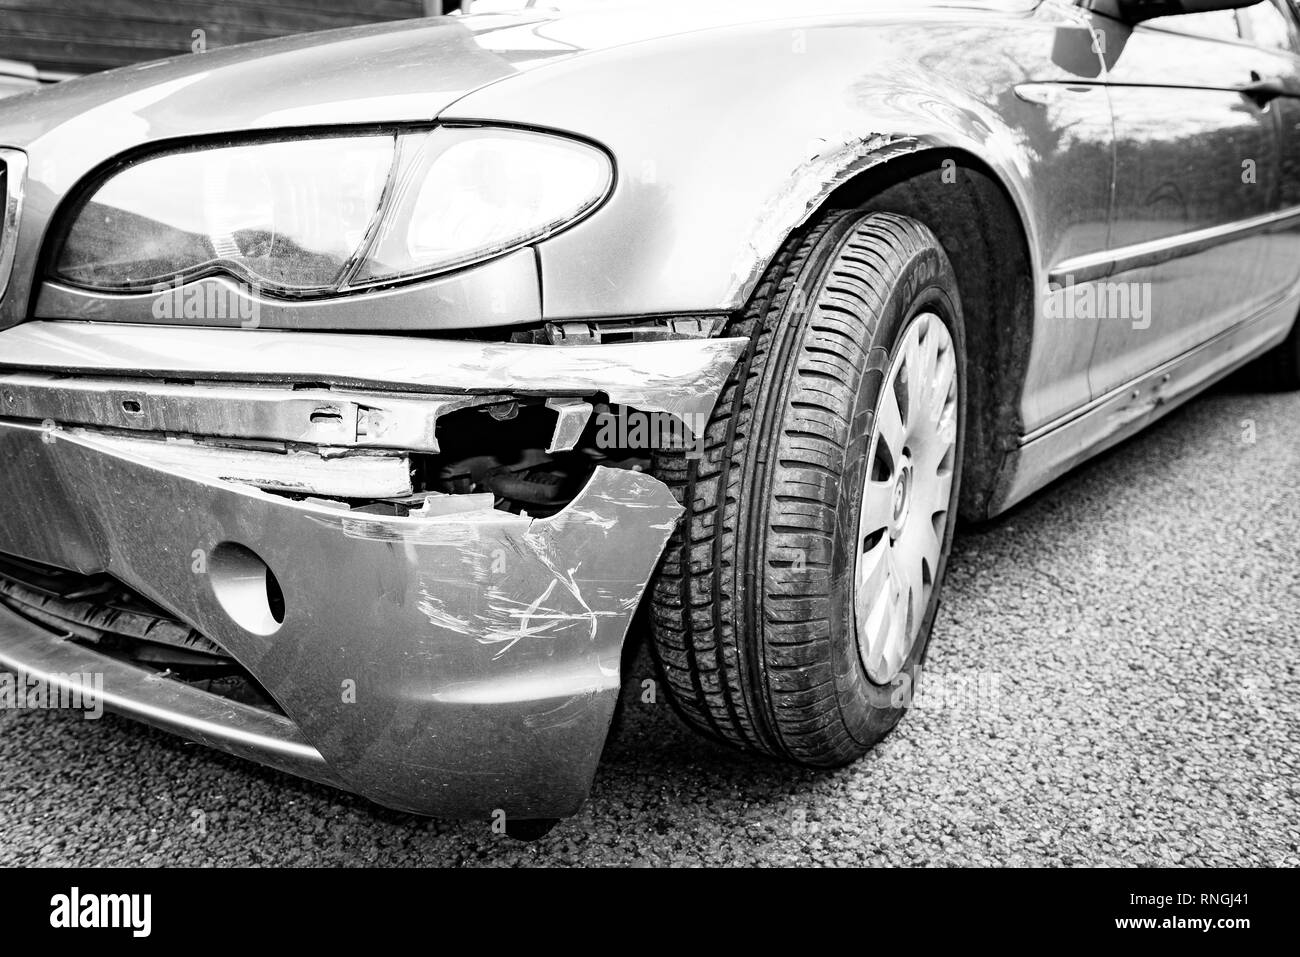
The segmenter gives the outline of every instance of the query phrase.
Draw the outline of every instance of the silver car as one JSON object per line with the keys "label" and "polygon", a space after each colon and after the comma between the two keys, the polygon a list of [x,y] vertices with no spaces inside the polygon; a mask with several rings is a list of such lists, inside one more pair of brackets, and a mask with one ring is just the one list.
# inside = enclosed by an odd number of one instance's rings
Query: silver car
{"label": "silver car", "polygon": [[517,828],[573,814],[587,795],[617,702],[624,642],[641,607],[664,688],[686,721],[719,741],[819,769],[858,759],[902,717],[937,613],[955,523],[991,518],[1253,359],[1261,387],[1300,386],[1300,32],[1293,7],[1279,0],[1049,0],[559,3],[343,30],[211,51],[76,80],[0,101],[0,670],[66,689],[83,675],[101,675],[106,706],[216,747],[422,815],[505,815]]}

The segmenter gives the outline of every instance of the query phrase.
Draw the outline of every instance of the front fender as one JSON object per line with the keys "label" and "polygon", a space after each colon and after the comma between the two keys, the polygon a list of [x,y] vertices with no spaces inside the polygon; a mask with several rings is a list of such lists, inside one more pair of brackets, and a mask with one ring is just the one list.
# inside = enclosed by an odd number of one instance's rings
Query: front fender
{"label": "front fender", "polygon": [[1077,80],[1069,65],[1058,65],[1062,29],[1087,37],[1067,11],[1048,4],[1030,15],[948,11],[891,20],[844,16],[800,19],[705,31],[599,52],[519,76],[470,94],[441,113],[442,120],[502,122],[570,130],[605,144],[617,158],[620,176],[612,198],[594,217],[540,246],[546,318],[734,310],[744,303],[785,238],[840,185],[875,164],[904,153],[933,148],[961,149],[978,157],[1001,181],[1023,221],[1037,280],[1045,258],[1054,259],[1078,242],[1072,226],[1105,218],[1105,196],[1062,221],[1033,172],[1063,146],[1065,116],[1056,117],[1013,93],[1018,84]]}

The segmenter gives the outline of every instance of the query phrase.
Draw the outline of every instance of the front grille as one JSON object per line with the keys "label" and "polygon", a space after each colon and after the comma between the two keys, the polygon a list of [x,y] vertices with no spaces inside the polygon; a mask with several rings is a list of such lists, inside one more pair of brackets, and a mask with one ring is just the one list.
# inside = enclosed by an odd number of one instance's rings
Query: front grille
{"label": "front grille", "polygon": [[109,575],[83,575],[30,562],[12,555],[0,554],[0,605],[68,640],[91,646],[106,655],[243,703],[280,713],[277,705],[252,677],[217,644]]}
{"label": "front grille", "polygon": [[0,603],[70,638],[98,645],[109,639],[124,640],[170,650],[182,658],[203,656],[224,662],[230,660],[222,648],[107,575],[82,575],[35,564],[13,556],[0,555]]}
{"label": "front grille", "polygon": [[18,150],[0,148],[0,301],[4,298],[9,285],[16,253],[19,220],[21,212],[26,170],[26,155]]}

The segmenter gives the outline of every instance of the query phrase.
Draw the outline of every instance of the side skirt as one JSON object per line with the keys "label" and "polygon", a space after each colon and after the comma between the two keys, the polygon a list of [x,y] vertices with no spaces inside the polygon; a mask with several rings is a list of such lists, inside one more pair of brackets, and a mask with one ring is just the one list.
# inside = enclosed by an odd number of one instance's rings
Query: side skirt
{"label": "side skirt", "polygon": [[1049,424],[1019,439],[1018,446],[1005,456],[988,512],[990,517],[1007,510],[1093,456],[1130,437],[1256,357],[1283,341],[1300,311],[1300,289],[1293,289],[1287,296],[1252,317]]}

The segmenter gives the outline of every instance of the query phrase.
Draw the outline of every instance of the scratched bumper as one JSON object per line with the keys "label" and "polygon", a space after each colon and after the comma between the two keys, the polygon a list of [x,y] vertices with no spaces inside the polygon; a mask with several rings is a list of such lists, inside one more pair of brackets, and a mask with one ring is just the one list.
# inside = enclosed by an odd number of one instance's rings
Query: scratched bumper
{"label": "scratched bumper", "polygon": [[[621,645],[632,613],[681,509],[661,483],[638,473],[601,469],[565,512],[539,521],[496,511],[424,518],[351,515],[325,506],[299,503],[238,485],[164,472],[88,438],[3,422],[0,438],[6,493],[0,501],[0,551],[85,573],[106,571],[172,611],[221,645],[273,695],[290,719],[277,731],[272,721],[256,735],[234,711],[223,731],[219,708],[202,693],[166,698],[120,666],[93,668],[93,651],[78,651],[77,670],[104,670],[109,704],[201,741],[345,787],[392,808],[440,816],[470,816],[500,808],[516,816],[561,816],[575,811],[589,787],[617,697]],[[285,595],[284,621],[270,635],[255,634],[235,623],[221,597],[220,573],[196,573],[194,555],[221,556],[232,544],[251,551],[273,571]],[[0,626],[0,657],[9,669],[35,672],[72,670],[65,641],[37,639],[10,620]]]}
{"label": "scratched bumper", "polygon": [[[151,456],[145,445],[87,427],[0,417],[0,552],[85,574],[109,573],[216,642],[274,698],[284,716],[239,704],[76,645],[0,607],[0,670],[41,674],[103,672],[106,706],[214,747],[348,790],[395,809],[443,817],[482,816],[498,808],[515,817],[559,817],[576,811],[589,789],[617,699],[622,640],[681,509],[663,484],[639,472],[598,468],[571,505],[552,517],[533,519],[467,501],[404,517],[362,513],[319,500],[297,500]],[[730,355],[714,355],[697,389],[683,387],[693,373],[686,348],[675,350],[671,374],[646,404],[709,411],[730,363]],[[67,356],[83,355],[87,368],[45,363],[16,348],[5,352],[2,371],[105,376],[103,352],[60,347]],[[255,613],[259,594],[265,602],[267,568],[284,594],[282,621]],[[508,349],[493,372],[473,382],[481,390],[507,391],[514,377]],[[535,389],[575,390],[586,373],[577,369],[537,380]],[[347,377],[313,365],[311,381],[357,384],[354,348]],[[594,373],[624,377],[623,389],[654,389],[625,371],[591,362]],[[178,358],[163,368],[131,368],[131,376],[190,374]],[[194,350],[191,362],[214,362],[212,350]],[[159,406],[160,414],[185,414],[190,405]],[[35,391],[22,401],[46,400]]]}

